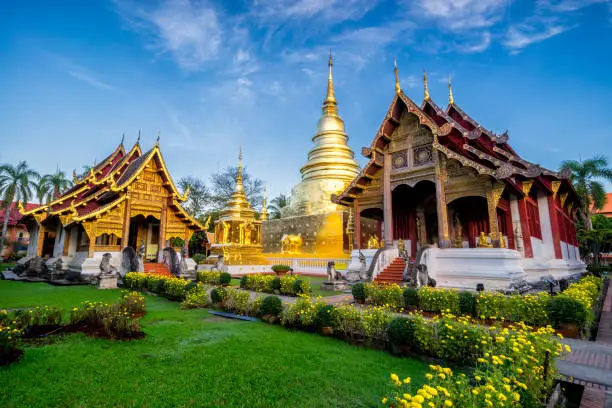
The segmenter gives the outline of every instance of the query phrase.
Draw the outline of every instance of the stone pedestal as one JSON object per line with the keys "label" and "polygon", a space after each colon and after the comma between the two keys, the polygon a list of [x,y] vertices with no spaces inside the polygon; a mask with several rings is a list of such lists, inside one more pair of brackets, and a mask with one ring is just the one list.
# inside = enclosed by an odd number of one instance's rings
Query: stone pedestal
{"label": "stone pedestal", "polygon": [[118,286],[118,276],[114,274],[110,275],[101,275],[99,276],[99,280],[97,286],[98,289],[116,289]]}
{"label": "stone pedestal", "polygon": [[342,291],[349,290],[350,288],[347,282],[345,281],[326,281],[321,284],[321,290],[330,291]]}

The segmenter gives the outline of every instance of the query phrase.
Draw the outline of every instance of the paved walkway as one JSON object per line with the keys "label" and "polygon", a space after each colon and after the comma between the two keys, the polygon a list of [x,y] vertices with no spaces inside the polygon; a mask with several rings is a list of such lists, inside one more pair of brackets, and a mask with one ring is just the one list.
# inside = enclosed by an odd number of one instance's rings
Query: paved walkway
{"label": "paved walkway", "polygon": [[612,281],[609,281],[607,293],[602,310],[596,342],[574,339],[564,339],[563,342],[571,347],[572,351],[565,359],[557,362],[557,366],[560,373],[573,382],[585,386],[580,408],[612,408]]}

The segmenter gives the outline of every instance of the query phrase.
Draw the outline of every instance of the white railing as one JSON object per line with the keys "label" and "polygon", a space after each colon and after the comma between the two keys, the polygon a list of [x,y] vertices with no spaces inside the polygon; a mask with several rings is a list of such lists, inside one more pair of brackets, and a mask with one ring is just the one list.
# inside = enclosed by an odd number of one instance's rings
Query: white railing
{"label": "white railing", "polygon": [[374,266],[372,274],[372,282],[376,278],[378,274],[382,272],[388,266],[399,256],[399,252],[398,248],[387,248],[382,251],[379,255]]}
{"label": "white railing", "polygon": [[314,273],[323,275],[327,275],[327,270],[328,262],[333,261],[335,262],[335,269],[340,270],[346,270],[348,265],[350,262],[350,257],[342,258],[331,258],[327,259],[323,258],[275,258],[271,257],[267,259],[271,265],[286,265],[292,268],[297,273],[301,272]]}

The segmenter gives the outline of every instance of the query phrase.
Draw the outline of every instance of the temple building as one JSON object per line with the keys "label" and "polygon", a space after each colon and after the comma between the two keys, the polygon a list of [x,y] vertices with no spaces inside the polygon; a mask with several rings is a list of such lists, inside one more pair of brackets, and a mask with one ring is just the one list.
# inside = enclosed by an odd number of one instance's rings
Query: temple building
{"label": "temple building", "polygon": [[[323,103],[322,114],[318,122],[315,135],[312,139],[314,146],[308,154],[308,159],[301,169],[301,182],[293,188],[288,206],[281,209],[281,219],[265,221],[263,225],[263,242],[264,252],[277,254],[287,252],[283,247],[282,241],[288,237],[300,242],[300,249],[290,251],[292,256],[302,253],[306,256],[334,256],[341,257],[351,252],[353,239],[349,239],[350,225],[350,215],[348,209],[331,201],[331,195],[341,192],[359,173],[360,167],[354,158],[354,153],[347,144],[348,138],[343,120],[338,113],[337,101],[334,93],[333,72],[333,61],[330,54],[328,66],[329,71],[326,98]],[[362,217],[363,226],[359,229],[363,232],[365,243],[370,235],[376,233],[376,222]]]}
{"label": "temple building", "polygon": [[[404,248],[413,261],[420,247],[431,246],[425,264],[440,286],[475,288],[479,282],[490,288],[506,288],[510,282],[537,280],[544,276],[561,277],[584,271],[585,265],[580,261],[574,221],[578,208],[578,198],[569,180],[570,171],[552,171],[523,159],[508,143],[508,133],[496,134],[486,129],[466,113],[455,103],[449,81],[449,104],[444,110],[430,98],[426,75],[424,99],[419,107],[400,88],[396,66],[396,91],[390,106],[369,147],[363,148],[362,153],[369,160],[363,169],[333,201],[355,211],[356,236],[360,235],[360,216],[378,220],[387,260],[374,272],[382,274],[398,253],[398,247]],[[364,248],[362,241],[355,240],[357,250]]]}
{"label": "temple building", "polygon": [[138,142],[127,152],[122,142],[111,154],[81,177],[74,176],[74,186],[49,204],[30,210],[21,207],[22,220],[28,227],[31,239],[28,249],[28,257],[40,256],[49,258],[47,265],[54,266],[60,258],[63,268],[74,274],[81,274],[81,278],[88,279],[99,272],[99,266],[103,253],[112,254],[112,265],[121,268],[121,251],[130,246],[136,251],[144,249],[145,271],[148,263],[161,262],[163,250],[189,240],[194,232],[206,229],[180,206],[188,197],[188,190],[182,195],[177,189],[164,162],[160,149],[159,141],[147,152],[143,153]]}
{"label": "temple building", "polygon": [[220,213],[220,217],[215,223],[214,244],[211,245],[211,259],[216,260],[222,255],[226,264],[231,265],[264,265],[268,263],[262,255],[261,233],[262,221],[256,220],[255,214],[245,194],[243,182],[242,152],[240,148],[238,168],[234,190],[230,199]]}

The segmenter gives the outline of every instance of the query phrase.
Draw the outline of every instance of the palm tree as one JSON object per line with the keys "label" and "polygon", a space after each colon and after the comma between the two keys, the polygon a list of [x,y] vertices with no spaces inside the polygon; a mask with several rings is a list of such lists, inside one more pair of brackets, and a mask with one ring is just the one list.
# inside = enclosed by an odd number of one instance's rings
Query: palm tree
{"label": "palm tree", "polygon": [[40,179],[39,173],[33,170],[27,165],[26,161],[21,161],[15,166],[5,164],[0,166],[0,200],[4,206],[5,210],[5,216],[0,239],[0,249],[4,247],[6,233],[7,231],[9,216],[12,204],[16,199],[27,203],[32,195],[32,189],[36,189],[36,181]]}
{"label": "palm tree", "polygon": [[41,206],[49,203],[50,190],[43,176],[36,184],[35,188],[34,186],[34,191],[37,199]]}
{"label": "palm tree", "polygon": [[568,168],[571,172],[570,178],[576,192],[581,200],[581,213],[584,218],[585,227],[589,230],[592,230],[591,209],[602,209],[606,202],[606,193],[603,185],[601,181],[607,181],[612,182],[612,169],[607,167],[608,163],[607,158],[601,155],[597,155],[591,159],[580,161],[571,160],[562,162],[561,168]]}
{"label": "palm tree", "polygon": [[271,200],[268,210],[270,211],[272,219],[279,219],[281,216],[281,209],[289,205],[289,197],[283,194],[279,194],[278,196]]}
{"label": "palm tree", "polygon": [[55,173],[53,174],[46,175],[41,178],[41,182],[46,186],[47,190],[48,197],[48,201],[51,201],[59,197],[62,193],[68,189],[73,185],[72,181],[67,178],[65,173],[57,169]]}

